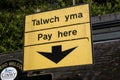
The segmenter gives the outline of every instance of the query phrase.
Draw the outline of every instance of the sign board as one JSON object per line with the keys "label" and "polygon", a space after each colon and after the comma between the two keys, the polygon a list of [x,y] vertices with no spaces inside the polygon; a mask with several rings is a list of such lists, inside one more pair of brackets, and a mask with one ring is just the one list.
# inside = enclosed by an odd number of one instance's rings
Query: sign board
{"label": "sign board", "polygon": [[33,14],[31,15],[27,15],[25,21],[25,31],[24,50],[24,71],[33,70],[44,69],[62,67],[71,66],[84,65],[88,64],[92,64],[92,50],[90,24],[89,8],[89,4],[85,4],[81,5],[72,7],[55,10],[51,11]]}

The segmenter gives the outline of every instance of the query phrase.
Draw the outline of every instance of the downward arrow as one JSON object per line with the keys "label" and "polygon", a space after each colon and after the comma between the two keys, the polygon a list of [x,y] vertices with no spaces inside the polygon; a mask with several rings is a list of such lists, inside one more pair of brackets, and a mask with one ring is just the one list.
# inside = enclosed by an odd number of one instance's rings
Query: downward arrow
{"label": "downward arrow", "polygon": [[46,57],[57,64],[59,61],[60,61],[71,52],[76,48],[76,47],[63,51],[62,50],[62,46],[60,45],[56,46],[52,46],[52,53],[44,52],[37,52],[40,54],[44,56],[45,57]]}

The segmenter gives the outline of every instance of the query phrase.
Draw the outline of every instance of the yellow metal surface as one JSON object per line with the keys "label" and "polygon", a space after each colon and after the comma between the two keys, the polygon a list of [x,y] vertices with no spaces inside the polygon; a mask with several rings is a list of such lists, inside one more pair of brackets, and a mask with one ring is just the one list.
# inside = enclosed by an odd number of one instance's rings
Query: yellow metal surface
{"label": "yellow metal surface", "polygon": [[[59,28],[52,29],[39,31],[27,33],[25,35],[25,46],[33,45],[38,44],[48,43],[53,42],[61,41],[74,39],[87,37],[88,38],[90,39],[90,34],[88,33],[90,33],[89,29],[90,25],[90,23],[85,23],[87,24],[76,25],[70,26]],[[51,35],[51,37],[50,39],[48,35]],[[38,35],[43,35],[41,37]]]}
{"label": "yellow metal surface", "polygon": [[[46,12],[40,13],[35,14],[26,16],[25,27],[25,32],[37,30],[50,28],[57,27],[65,25],[69,25],[78,23],[82,23],[89,22],[90,18],[89,20],[89,8],[88,6],[90,5],[86,4],[84,5],[82,5],[73,7],[60,9]],[[51,23],[49,22],[45,24],[44,25],[43,20],[44,20],[48,19],[46,20],[50,19],[52,20]],[[32,23],[36,20],[40,21],[37,23],[40,25],[34,25],[34,23]],[[68,19],[66,22],[66,18]],[[42,23],[39,22],[43,21],[42,22]]]}
{"label": "yellow metal surface", "polygon": [[[84,5],[75,6],[73,7],[56,10],[52,11],[35,14],[26,16],[25,29],[24,49],[24,65],[23,67],[24,71],[33,70],[44,69],[61,67],[72,66],[82,65],[91,64],[93,63],[92,58],[92,50],[90,24],[89,10],[89,6],[88,4],[84,4]],[[52,47],[55,46],[59,46],[57,45],[61,45],[63,51],[76,47],[73,51],[72,51],[66,56],[57,63],[56,63],[52,61],[46,57],[38,53],[39,52],[47,52],[51,54],[52,54]],[[46,18],[49,22],[47,23],[43,23]],[[62,54],[61,52],[60,54]]]}
{"label": "yellow metal surface", "polygon": [[[92,53],[91,48],[90,44],[91,45],[87,39],[82,39],[84,40],[78,40],[65,42],[53,43],[52,45],[50,44],[46,44],[38,46],[34,46],[26,47],[24,51],[25,54],[24,55],[25,59],[24,64],[24,68],[25,72],[27,70],[45,69],[50,68],[62,67],[71,66],[83,65],[88,64],[92,64]],[[51,52],[51,47],[56,45],[62,45],[62,51],[66,50],[73,47],[78,47],[74,50],[64,58],[58,63],[57,64],[53,62],[47,58],[37,53],[38,51],[45,52]]]}

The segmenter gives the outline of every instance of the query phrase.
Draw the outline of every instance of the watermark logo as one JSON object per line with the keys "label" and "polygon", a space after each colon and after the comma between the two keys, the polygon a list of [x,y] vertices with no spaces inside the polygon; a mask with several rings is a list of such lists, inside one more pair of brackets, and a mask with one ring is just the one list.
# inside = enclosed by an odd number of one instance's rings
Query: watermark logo
{"label": "watermark logo", "polygon": [[1,76],[1,80],[14,80],[16,78],[17,74],[17,70],[13,67],[8,67],[4,69],[3,69],[0,75]]}

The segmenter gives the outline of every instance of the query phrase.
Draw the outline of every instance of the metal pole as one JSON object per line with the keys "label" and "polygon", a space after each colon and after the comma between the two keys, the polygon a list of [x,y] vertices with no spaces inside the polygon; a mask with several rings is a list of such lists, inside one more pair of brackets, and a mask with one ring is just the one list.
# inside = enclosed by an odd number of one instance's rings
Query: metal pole
{"label": "metal pole", "polygon": [[73,5],[75,5],[75,0],[73,0]]}

